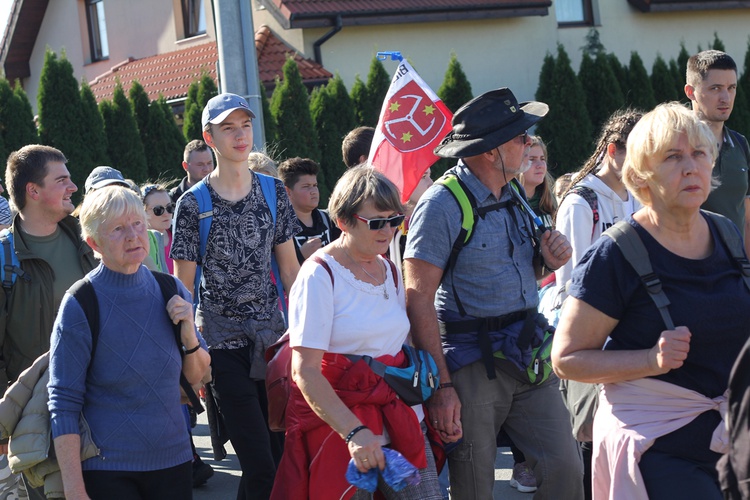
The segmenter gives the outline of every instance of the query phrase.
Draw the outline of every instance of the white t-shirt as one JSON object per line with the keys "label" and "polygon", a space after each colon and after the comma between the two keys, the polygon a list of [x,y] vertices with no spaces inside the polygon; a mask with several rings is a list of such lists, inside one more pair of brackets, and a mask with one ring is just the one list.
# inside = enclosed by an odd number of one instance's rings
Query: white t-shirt
{"label": "white t-shirt", "polygon": [[625,220],[642,206],[629,192],[627,200],[623,200],[600,179],[592,174],[588,174],[578,185],[587,187],[596,192],[599,218],[597,227],[593,228],[593,214],[590,206],[586,200],[578,194],[570,193],[565,197],[558,210],[556,221],[556,229],[568,238],[572,248],[572,255],[569,261],[555,272],[557,286],[564,285],[570,279],[573,269],[578,263],[587,249],[597,240],[605,230],[621,220]]}
{"label": "white t-shirt", "polygon": [[[384,298],[383,285],[377,286],[356,279],[352,273],[328,254],[320,250],[315,253],[327,262],[333,274],[335,285],[326,270],[309,257],[301,267],[289,297],[289,327],[290,347],[306,347],[334,353],[376,356],[387,355],[396,355],[406,341],[410,328],[410,324],[406,312],[404,286],[395,287],[391,267],[382,258],[378,258],[387,273],[385,284],[388,299]],[[401,283],[400,272],[396,279]]]}

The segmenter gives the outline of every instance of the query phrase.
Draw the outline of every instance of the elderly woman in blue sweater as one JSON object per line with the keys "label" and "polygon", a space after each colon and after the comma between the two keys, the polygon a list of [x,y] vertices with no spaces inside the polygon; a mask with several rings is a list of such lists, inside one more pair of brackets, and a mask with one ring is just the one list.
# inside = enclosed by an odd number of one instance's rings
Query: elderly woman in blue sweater
{"label": "elderly woman in blue sweater", "polygon": [[[210,360],[205,344],[194,325],[191,297],[184,287],[177,281],[178,293],[166,303],[154,275],[142,263],[149,249],[146,215],[141,201],[135,193],[123,187],[113,186],[98,190],[85,198],[80,215],[83,235],[88,243],[101,257],[101,264],[86,276],[93,286],[98,301],[100,322],[98,339],[93,357],[91,331],[84,312],[75,298],[67,293],[62,302],[51,337],[50,381],[48,385],[52,432],[67,499],[191,499],[191,447],[180,404],[179,379],[181,370],[191,384],[198,383],[206,371]],[[79,417],[83,414],[101,454],[80,462]],[[179,323],[183,357],[175,339],[173,324]]]}

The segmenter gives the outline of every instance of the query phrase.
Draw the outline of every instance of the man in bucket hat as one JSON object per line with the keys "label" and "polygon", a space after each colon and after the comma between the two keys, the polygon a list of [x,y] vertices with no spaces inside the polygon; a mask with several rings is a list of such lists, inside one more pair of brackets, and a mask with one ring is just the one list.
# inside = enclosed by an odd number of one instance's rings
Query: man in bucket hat
{"label": "man in bucket hat", "polygon": [[572,437],[569,417],[558,392],[558,381],[553,374],[538,386],[523,380],[523,371],[498,356],[512,357],[522,326],[529,325],[536,339],[541,329],[536,328],[537,279],[564,264],[572,253],[567,239],[557,231],[545,230],[537,239],[533,222],[518,202],[524,191],[515,192],[509,182],[526,168],[525,156],[530,145],[526,129],[538,122],[548,112],[548,105],[538,102],[519,104],[510,89],[504,88],[485,93],[462,106],[453,117],[453,129],[435,150],[439,156],[458,159],[457,165],[446,173],[455,175],[475,200],[480,214],[468,240],[448,272],[444,272],[462,224],[462,211],[454,195],[438,181],[419,201],[412,218],[405,256],[405,273],[408,313],[416,346],[431,351],[440,369],[440,388],[429,404],[429,419],[444,441],[457,443],[449,453],[451,495],[456,498],[492,499],[496,450],[495,437],[502,427],[523,452],[539,483],[535,499],[582,499],[582,467],[577,447]]}

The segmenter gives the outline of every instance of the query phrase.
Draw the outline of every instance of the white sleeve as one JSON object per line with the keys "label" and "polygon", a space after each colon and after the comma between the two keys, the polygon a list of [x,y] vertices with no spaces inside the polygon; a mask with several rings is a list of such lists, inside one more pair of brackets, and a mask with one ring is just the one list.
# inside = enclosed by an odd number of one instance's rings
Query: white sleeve
{"label": "white sleeve", "polygon": [[334,313],[333,285],[332,279],[327,270],[310,258],[304,262],[292,287],[289,298],[289,329],[290,347],[300,346],[328,351],[330,343]]}
{"label": "white sleeve", "polygon": [[567,237],[572,247],[572,256],[566,264],[556,271],[556,282],[558,286],[566,283],[570,280],[572,271],[592,243],[593,225],[593,212],[587,201],[577,194],[571,193],[565,197],[558,211],[556,223],[556,229]]}

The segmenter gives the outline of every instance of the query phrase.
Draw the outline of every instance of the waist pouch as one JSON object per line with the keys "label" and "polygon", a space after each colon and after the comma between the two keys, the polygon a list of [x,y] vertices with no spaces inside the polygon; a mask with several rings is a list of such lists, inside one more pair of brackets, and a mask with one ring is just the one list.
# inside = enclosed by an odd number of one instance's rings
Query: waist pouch
{"label": "waist pouch", "polygon": [[386,382],[398,395],[400,399],[410,406],[421,404],[430,399],[435,393],[439,385],[439,375],[435,361],[429,352],[404,344],[402,348],[407,359],[407,367],[390,366],[374,359],[370,356],[346,355],[352,362],[363,361],[378,375],[384,378]]}
{"label": "waist pouch", "polygon": [[494,357],[498,358],[500,361],[497,365],[503,372],[524,383],[534,385],[538,385],[547,380],[552,373],[551,353],[554,330],[551,326],[549,329],[543,329],[540,325],[536,325],[534,340],[541,339],[536,346],[532,342],[530,363],[524,369],[520,369],[516,364],[506,358],[502,351],[494,352]]}

